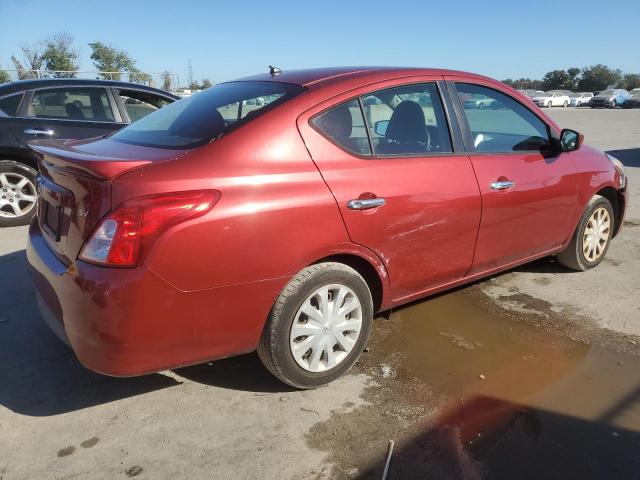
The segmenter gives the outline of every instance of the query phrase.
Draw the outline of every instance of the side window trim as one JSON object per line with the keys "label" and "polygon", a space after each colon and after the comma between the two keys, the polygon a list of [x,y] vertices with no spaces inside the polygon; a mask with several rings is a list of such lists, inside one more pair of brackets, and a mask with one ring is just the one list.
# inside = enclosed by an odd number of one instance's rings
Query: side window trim
{"label": "side window trim", "polygon": [[469,155],[520,155],[534,152],[530,151],[492,152],[477,152],[473,143],[473,138],[466,115],[455,84],[458,83],[464,83],[481,87],[493,90],[507,96],[529,111],[545,125],[550,140],[555,139],[554,131],[547,121],[518,99],[508,94],[490,86],[474,82],[470,80],[458,81],[446,80],[448,89],[453,101],[461,130],[466,152]]}

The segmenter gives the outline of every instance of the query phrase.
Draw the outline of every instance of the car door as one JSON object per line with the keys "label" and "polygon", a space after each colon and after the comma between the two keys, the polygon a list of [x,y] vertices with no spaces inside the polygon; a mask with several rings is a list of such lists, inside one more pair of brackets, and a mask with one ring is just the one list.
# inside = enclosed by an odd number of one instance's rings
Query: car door
{"label": "car door", "polygon": [[471,274],[486,271],[554,250],[570,236],[574,227],[577,201],[577,174],[570,153],[560,153],[551,147],[551,126],[524,104],[511,97],[496,84],[471,82],[463,77],[447,77],[452,94],[465,95],[472,93],[481,93],[495,99],[495,108],[488,110],[472,110],[460,103],[460,122],[471,161],[478,180],[482,197],[482,218]]}
{"label": "car door", "polygon": [[112,132],[123,126],[120,114],[114,107],[114,101],[107,88],[93,86],[65,86],[39,89],[28,93],[27,97],[21,108],[21,113],[19,117],[14,119],[13,130],[15,136],[23,146],[30,140],[45,138],[60,138],[81,139],[101,136]]}
{"label": "car door", "polygon": [[412,84],[404,84],[399,80],[342,94],[310,110],[299,118],[298,126],[310,153],[335,198],[352,241],[373,250],[384,262],[389,275],[393,300],[405,300],[420,293],[463,277],[471,267],[480,214],[480,195],[470,160],[465,154],[455,123],[452,137],[439,84],[431,77]]}

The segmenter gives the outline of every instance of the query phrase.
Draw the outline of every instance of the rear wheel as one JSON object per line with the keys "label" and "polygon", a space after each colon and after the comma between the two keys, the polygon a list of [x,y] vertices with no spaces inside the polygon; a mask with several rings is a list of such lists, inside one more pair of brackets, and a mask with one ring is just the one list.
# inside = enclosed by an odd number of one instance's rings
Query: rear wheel
{"label": "rear wheel", "polygon": [[602,261],[606,254],[613,234],[614,222],[613,209],[608,199],[596,194],[592,199],[584,212],[568,247],[557,255],[558,261],[567,268],[579,271],[587,270],[596,266]]}
{"label": "rear wheel", "polygon": [[36,212],[37,195],[36,186],[36,181],[37,171],[26,165],[12,160],[0,160],[0,227],[27,225]]}
{"label": "rear wheel", "polygon": [[310,266],[299,272],[286,286],[276,301],[264,329],[258,348],[259,357],[267,369],[280,380],[291,386],[304,389],[315,388],[337,379],[352,367],[366,344],[372,328],[373,304],[369,288],[362,276],[352,268],[340,263],[328,262]]}
{"label": "rear wheel", "polygon": [[566,101],[564,101],[563,106],[564,108],[568,107],[569,103]]}

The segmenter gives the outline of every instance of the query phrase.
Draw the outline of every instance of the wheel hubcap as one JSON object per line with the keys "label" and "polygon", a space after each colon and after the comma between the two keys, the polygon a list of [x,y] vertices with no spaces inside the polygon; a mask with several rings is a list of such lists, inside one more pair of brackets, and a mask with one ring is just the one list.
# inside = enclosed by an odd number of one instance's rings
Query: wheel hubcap
{"label": "wheel hubcap", "polygon": [[345,360],[354,347],[359,337],[362,325],[362,309],[359,299],[351,289],[344,285],[332,284],[320,288],[313,292],[302,304],[295,315],[290,334],[290,346],[291,352],[297,364],[306,371],[315,372],[322,372],[335,367]]}
{"label": "wheel hubcap", "polygon": [[26,176],[16,173],[8,173],[0,173],[0,217],[10,218],[14,218],[26,215],[35,207],[37,201],[36,188],[34,184]]}
{"label": "wheel hubcap", "polygon": [[588,261],[593,262],[599,259],[602,255],[609,240],[611,229],[611,222],[609,213],[605,208],[601,207],[594,211],[587,222],[583,235],[583,252],[584,256]]}

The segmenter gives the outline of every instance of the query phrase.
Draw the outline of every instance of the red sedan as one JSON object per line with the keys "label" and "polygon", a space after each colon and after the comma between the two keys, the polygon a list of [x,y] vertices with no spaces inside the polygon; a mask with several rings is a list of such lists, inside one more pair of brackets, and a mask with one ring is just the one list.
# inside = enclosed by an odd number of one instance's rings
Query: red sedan
{"label": "red sedan", "polygon": [[626,178],[620,161],[583,144],[579,133],[559,127],[525,97],[500,82],[469,73],[428,69],[372,68],[338,68],[269,73],[222,84],[170,105],[104,139],[33,143],[40,160],[38,215],[31,224],[27,254],[44,318],[89,369],[111,375],[132,376],[257,350],[266,367],[282,381],[299,388],[313,388],[339,377],[352,366],[367,342],[375,313],[552,254],[569,269],[584,270],[597,266],[622,224],[626,201]]}

